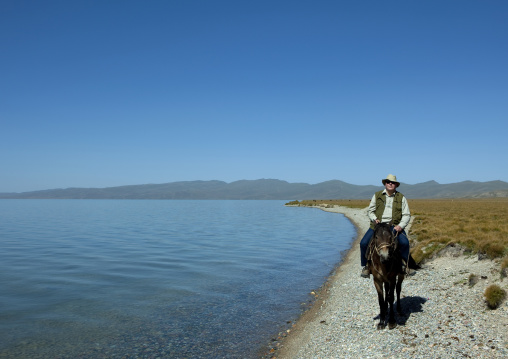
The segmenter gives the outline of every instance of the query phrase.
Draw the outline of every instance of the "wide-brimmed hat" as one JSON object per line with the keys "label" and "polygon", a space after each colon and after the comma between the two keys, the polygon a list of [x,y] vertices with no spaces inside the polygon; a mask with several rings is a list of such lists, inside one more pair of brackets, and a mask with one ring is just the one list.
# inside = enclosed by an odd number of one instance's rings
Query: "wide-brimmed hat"
{"label": "wide-brimmed hat", "polygon": [[398,182],[396,176],[391,174],[390,174],[384,179],[382,179],[382,182],[384,186],[386,183],[386,181],[390,181],[396,183],[397,188],[399,185],[400,187],[400,182]]}

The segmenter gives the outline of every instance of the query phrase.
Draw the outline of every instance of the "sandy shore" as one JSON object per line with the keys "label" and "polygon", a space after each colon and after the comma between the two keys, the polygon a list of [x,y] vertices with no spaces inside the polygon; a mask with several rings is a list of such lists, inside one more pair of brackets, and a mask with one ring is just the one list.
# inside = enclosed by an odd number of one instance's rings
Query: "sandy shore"
{"label": "sandy shore", "polygon": [[[286,336],[275,343],[271,357],[280,359],[311,358],[456,358],[460,357],[491,358],[508,358],[508,300],[498,310],[490,310],[486,307],[483,296],[485,288],[493,282],[508,290],[508,280],[500,278],[498,266],[490,260],[478,260],[477,256],[470,257],[447,255],[429,262],[414,276],[406,279],[403,284],[401,301],[405,315],[397,317],[398,326],[394,329],[377,330],[379,307],[372,279],[361,278],[359,242],[368,227],[366,209],[354,209],[343,207],[336,207],[325,211],[343,214],[356,225],[358,233],[357,238],[344,260],[320,291],[316,303],[299,319]],[[474,286],[469,286],[469,277],[471,273],[481,277],[480,281]]]}

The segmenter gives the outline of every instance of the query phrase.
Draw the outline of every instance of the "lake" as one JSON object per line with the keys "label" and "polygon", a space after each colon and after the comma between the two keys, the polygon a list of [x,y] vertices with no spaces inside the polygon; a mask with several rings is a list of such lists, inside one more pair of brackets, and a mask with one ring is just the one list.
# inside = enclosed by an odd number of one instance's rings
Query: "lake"
{"label": "lake", "polygon": [[312,298],[309,292],[320,287],[341,259],[341,254],[349,248],[356,234],[355,227],[342,215],[314,209],[284,206],[284,201],[64,200],[0,200],[0,358],[255,358],[272,337],[298,317]]}

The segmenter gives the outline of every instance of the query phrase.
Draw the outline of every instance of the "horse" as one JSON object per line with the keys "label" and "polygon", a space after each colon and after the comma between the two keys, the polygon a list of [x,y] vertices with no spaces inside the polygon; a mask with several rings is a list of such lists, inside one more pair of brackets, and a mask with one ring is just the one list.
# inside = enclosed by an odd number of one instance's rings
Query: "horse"
{"label": "horse", "polygon": [[394,329],[397,325],[395,318],[393,305],[394,301],[394,292],[396,289],[397,299],[397,311],[400,316],[402,312],[400,300],[400,294],[405,274],[401,272],[402,261],[398,252],[398,244],[397,235],[392,232],[391,223],[378,223],[375,228],[373,237],[369,245],[368,256],[371,262],[370,268],[373,276],[374,284],[378,294],[378,298],[380,309],[380,320],[377,326],[378,330],[386,328],[386,316],[389,304],[389,314],[388,323],[389,329]]}

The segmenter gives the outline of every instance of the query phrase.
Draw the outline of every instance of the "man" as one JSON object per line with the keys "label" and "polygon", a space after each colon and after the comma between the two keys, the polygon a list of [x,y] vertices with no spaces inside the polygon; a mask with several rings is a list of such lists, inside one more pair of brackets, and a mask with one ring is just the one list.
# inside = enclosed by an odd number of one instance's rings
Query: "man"
{"label": "man", "polygon": [[398,246],[402,260],[402,272],[411,275],[415,274],[414,270],[407,268],[410,247],[409,242],[404,229],[408,224],[410,219],[410,213],[407,201],[403,194],[396,190],[400,185],[395,175],[389,174],[382,182],[385,187],[384,190],[376,192],[373,196],[370,203],[367,214],[371,222],[371,226],[365,234],[360,243],[361,255],[361,264],[362,268],[361,276],[368,279],[370,274],[370,269],[367,262],[366,254],[368,245],[374,233],[375,225],[379,223],[388,223],[393,220],[392,232],[398,232]]}

